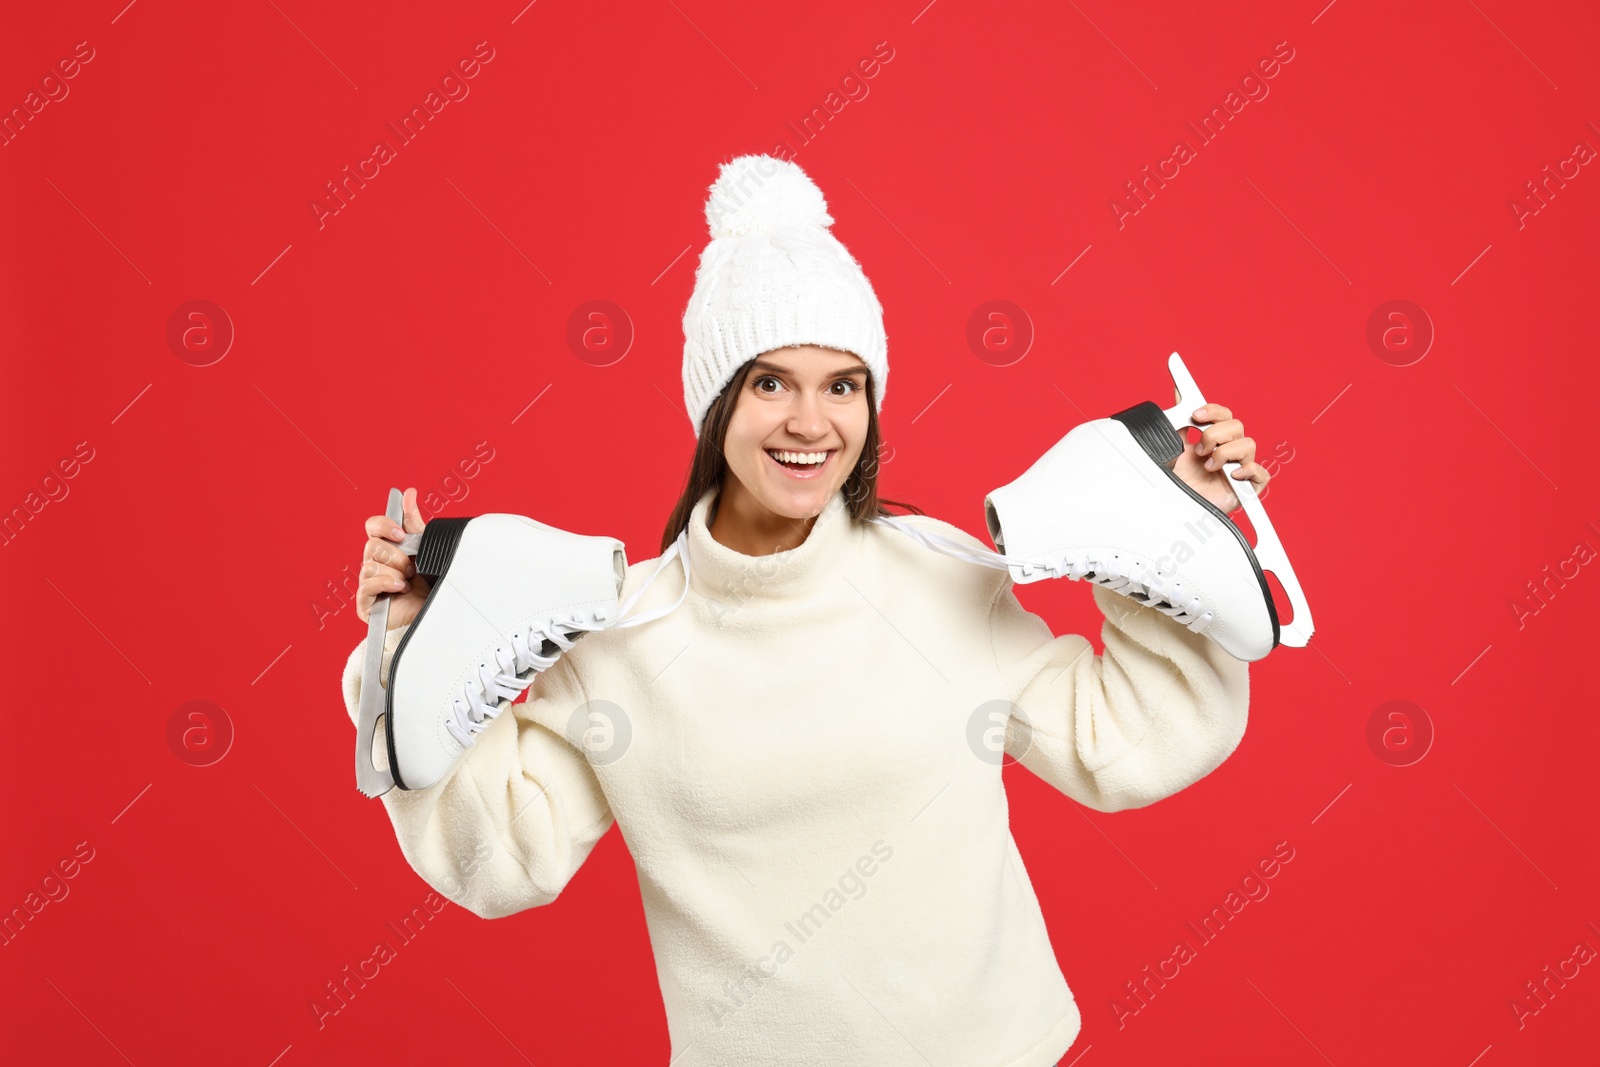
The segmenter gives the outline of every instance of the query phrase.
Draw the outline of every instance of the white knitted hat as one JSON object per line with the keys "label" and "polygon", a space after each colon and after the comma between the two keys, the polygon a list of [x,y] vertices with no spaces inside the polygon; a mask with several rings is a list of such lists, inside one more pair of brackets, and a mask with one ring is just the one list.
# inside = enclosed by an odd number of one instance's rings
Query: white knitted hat
{"label": "white knitted hat", "polygon": [[877,408],[881,414],[888,374],[887,347],[881,307],[859,264],[827,228],[833,221],[820,190],[797,164],[766,155],[744,155],[722,164],[704,208],[712,239],[701,254],[694,289],[683,316],[685,343],[683,367],[684,397],[697,439],[708,408],[742,365],[762,353],[789,346],[810,344],[846,351],[860,357],[872,373]]}

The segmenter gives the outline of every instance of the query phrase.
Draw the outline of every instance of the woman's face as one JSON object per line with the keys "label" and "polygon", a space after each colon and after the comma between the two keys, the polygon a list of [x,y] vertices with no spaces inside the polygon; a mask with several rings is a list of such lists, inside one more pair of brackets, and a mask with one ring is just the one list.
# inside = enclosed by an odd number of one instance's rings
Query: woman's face
{"label": "woman's face", "polygon": [[[723,496],[747,515],[760,514],[753,502],[786,519],[809,519],[818,515],[852,472],[862,452],[868,427],[867,368],[856,355],[811,344],[775,349],[758,357],[736,402],[724,443],[725,456],[737,483],[725,484]],[[824,463],[780,463],[773,453],[797,453],[802,460],[826,454]]]}

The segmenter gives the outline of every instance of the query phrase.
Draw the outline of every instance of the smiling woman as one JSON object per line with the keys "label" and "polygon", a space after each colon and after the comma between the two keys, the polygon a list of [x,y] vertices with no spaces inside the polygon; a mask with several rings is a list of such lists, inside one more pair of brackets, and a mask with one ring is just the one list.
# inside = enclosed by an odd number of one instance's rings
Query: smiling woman
{"label": "smiling woman", "polygon": [[[820,192],[796,165],[747,156],[724,165],[706,206],[712,232],[685,315],[684,400],[698,439],[685,489],[664,532],[662,556],[628,565],[617,597],[651,624],[592,631],[538,675],[525,703],[506,705],[434,786],[382,793],[404,855],[426,882],[479,917],[496,918],[554,902],[614,823],[624,830],[646,916],[675,1067],[819,1067],[841,1063],[894,1067],[1050,1067],[1074,1044],[1082,1021],[1009,826],[1003,755],[1096,812],[1142,807],[1200,780],[1233,751],[1245,730],[1248,666],[1159,610],[1095,584],[1104,657],[1079,634],[1058,635],[1017,601],[1008,572],[926,549],[919,536],[951,540],[969,556],[983,545],[962,529],[921,513],[897,518],[914,536],[880,523],[878,421],[888,369],[881,310],[860,268],[832,235]],[[345,666],[346,708],[359,719],[361,645]],[[384,660],[403,638],[403,626],[385,639]],[[620,753],[595,735],[627,737]]]}
{"label": "smiling woman", "polygon": [[[805,540],[818,514],[842,487],[858,521],[890,513],[877,495],[878,462],[861,463],[861,456],[877,457],[880,442],[872,375],[859,356],[814,344],[777,348],[743,364],[707,411],[686,486],[664,534],[663,552],[679,536],[695,503],[709,488],[719,488],[712,510],[711,532],[718,542],[752,557],[791,549]],[[902,509],[922,514],[914,505],[895,504]]]}
{"label": "smiling woman", "polygon": [[[724,165],[704,208],[712,240],[701,254],[694,291],[685,310],[684,388],[698,443],[687,480],[662,534],[664,553],[686,528],[696,502],[714,488],[711,527],[716,541],[751,556],[789,550],[804,541],[820,511],[842,487],[854,523],[891,513],[877,494],[879,419],[889,369],[881,305],[859,264],[829,230],[833,221],[820,190],[797,165],[768,156],[741,156]],[[913,505],[894,505],[921,515]]]}

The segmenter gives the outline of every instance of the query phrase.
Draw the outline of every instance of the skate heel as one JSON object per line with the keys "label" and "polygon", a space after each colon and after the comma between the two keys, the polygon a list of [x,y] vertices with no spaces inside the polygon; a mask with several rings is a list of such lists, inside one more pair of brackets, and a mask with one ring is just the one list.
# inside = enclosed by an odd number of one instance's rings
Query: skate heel
{"label": "skate heel", "polygon": [[[1153,402],[1146,401],[1109,416],[1124,425],[1133,439],[1162,470],[1172,482],[1213,514],[1232,535],[1251,562],[1271,623],[1273,647],[1280,643],[1281,635],[1278,615],[1270,589],[1262,572],[1264,562],[1259,559],[1238,527],[1219,509],[1182,480],[1174,471],[1175,460],[1184,452],[1185,443],[1179,431],[1172,425],[1170,413]],[[1236,494],[1243,500],[1243,490],[1237,490]],[[1191,395],[1198,395],[1198,390],[1191,390]],[[1186,409],[1191,412],[1199,405]]]}
{"label": "skate heel", "polygon": [[471,519],[460,517],[438,517],[428,522],[417,547],[415,566],[418,573],[428,577],[439,577],[446,573],[460,543],[463,532]]}
{"label": "skate heel", "polygon": [[1184,452],[1184,442],[1169,420],[1168,414],[1154,402],[1146,401],[1109,416],[1122,423],[1134,439],[1153,461],[1170,470],[1176,459]]}
{"label": "skate heel", "polygon": [[[436,517],[428,521],[417,543],[414,564],[417,574],[429,578],[431,582],[429,592],[413,623],[396,648],[391,664],[391,672],[397,672],[407,648],[443,587],[445,579],[471,517]],[[401,774],[394,721],[394,692],[392,687],[387,691],[384,711],[391,727],[386,732],[390,775],[395,785],[404,790],[411,790]]]}

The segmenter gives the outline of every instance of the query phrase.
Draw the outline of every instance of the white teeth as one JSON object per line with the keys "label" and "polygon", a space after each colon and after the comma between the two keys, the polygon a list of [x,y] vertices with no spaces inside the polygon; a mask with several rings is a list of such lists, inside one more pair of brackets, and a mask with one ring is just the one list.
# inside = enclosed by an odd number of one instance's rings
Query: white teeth
{"label": "white teeth", "polygon": [[804,453],[774,450],[767,450],[770,455],[781,461],[796,463],[820,464],[826,461],[828,452],[816,453]]}

